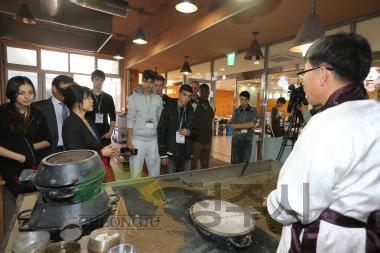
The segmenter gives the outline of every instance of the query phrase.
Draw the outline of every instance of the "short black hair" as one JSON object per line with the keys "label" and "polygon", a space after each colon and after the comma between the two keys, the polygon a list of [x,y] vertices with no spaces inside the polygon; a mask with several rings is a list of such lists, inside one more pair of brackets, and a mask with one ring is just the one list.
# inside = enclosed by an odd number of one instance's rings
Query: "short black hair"
{"label": "short black hair", "polygon": [[96,70],[92,72],[91,74],[91,78],[92,82],[95,78],[95,77],[99,77],[103,79],[105,79],[105,73],[103,71],[99,70]]}
{"label": "short black hair", "polygon": [[83,103],[83,100],[88,97],[91,96],[91,91],[88,87],[82,86],[74,82],[73,84],[66,88],[64,96],[64,102],[67,107],[71,110],[72,110],[73,106],[78,103],[80,104]]}
{"label": "short black hair", "polygon": [[286,99],[284,97],[280,97],[277,99],[277,103],[280,103],[285,104],[286,103]]}
{"label": "short black hair", "polygon": [[368,41],[363,37],[354,33],[339,33],[323,37],[315,41],[306,53],[305,58],[313,67],[318,67],[320,64],[325,63],[331,66],[338,78],[356,83],[362,85],[361,83],[368,75],[372,62],[372,52]]}
{"label": "short black hair", "polygon": [[162,75],[160,75],[156,74],[155,79],[155,80],[160,81],[162,81],[164,84],[166,80]]}
{"label": "short black hair", "polygon": [[147,80],[152,79],[150,80],[155,80],[156,76],[156,74],[153,70],[149,69],[147,69],[143,71],[142,78],[143,80]]}
{"label": "short black hair", "polygon": [[179,93],[183,92],[181,91],[186,91],[192,93],[193,92],[191,87],[189,87],[191,86],[187,84],[183,84],[183,86],[182,84],[179,90]]}
{"label": "short black hair", "polygon": [[203,84],[200,84],[200,92],[209,92],[210,90],[209,86],[205,83],[201,83]]}
{"label": "short black hair", "polygon": [[250,93],[247,91],[242,91],[241,93],[240,91],[239,97],[242,96],[248,99],[249,101],[250,97]]}
{"label": "short black hair", "polygon": [[59,75],[55,77],[52,82],[52,86],[58,87],[60,83],[65,83],[65,84],[69,83],[73,83],[74,81],[72,77],[65,75]]}

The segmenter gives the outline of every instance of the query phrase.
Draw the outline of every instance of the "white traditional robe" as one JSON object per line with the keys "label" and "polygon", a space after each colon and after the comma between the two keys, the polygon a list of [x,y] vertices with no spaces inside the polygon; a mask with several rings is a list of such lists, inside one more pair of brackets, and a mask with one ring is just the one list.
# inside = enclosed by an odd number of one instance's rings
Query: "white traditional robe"
{"label": "white traditional robe", "polygon": [[[268,197],[268,210],[273,218],[284,225],[280,242],[277,252],[288,252],[291,242],[291,224],[299,221],[305,225],[317,220],[322,211],[328,208],[365,223],[370,213],[376,210],[380,210],[380,104],[374,100],[362,100],[342,103],[313,116],[300,135],[293,150],[280,171],[277,187]],[[317,252],[330,253],[342,252],[347,253],[360,253],[365,251],[366,232],[364,228],[345,228],[321,221],[317,244]]]}

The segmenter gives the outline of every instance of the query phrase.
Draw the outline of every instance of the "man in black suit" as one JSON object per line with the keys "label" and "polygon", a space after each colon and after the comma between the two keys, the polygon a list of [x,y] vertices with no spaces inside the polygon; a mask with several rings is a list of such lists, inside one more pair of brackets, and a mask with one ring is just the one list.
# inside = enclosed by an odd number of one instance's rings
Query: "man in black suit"
{"label": "man in black suit", "polygon": [[33,106],[38,109],[43,113],[46,118],[52,141],[50,149],[44,151],[43,156],[54,153],[58,152],[63,151],[62,128],[63,122],[68,116],[69,111],[63,102],[64,97],[63,94],[66,88],[73,83],[73,78],[65,75],[59,75],[53,79],[52,84],[52,96],[47,99],[33,103]]}

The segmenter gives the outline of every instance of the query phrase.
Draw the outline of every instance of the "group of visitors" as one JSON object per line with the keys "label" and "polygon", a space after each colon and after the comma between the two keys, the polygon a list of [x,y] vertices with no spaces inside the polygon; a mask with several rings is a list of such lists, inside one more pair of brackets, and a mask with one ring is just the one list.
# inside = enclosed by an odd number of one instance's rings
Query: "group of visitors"
{"label": "group of visitors", "polygon": [[6,183],[7,187],[15,197],[20,194],[33,189],[19,181],[20,173],[25,169],[37,169],[41,161],[45,156],[66,150],[81,149],[89,149],[96,150],[102,158],[106,169],[106,181],[114,180],[112,169],[109,165],[109,158],[118,155],[118,149],[112,145],[110,139],[115,123],[115,109],[113,98],[102,90],[102,86],[105,79],[105,73],[99,70],[95,70],[90,77],[93,82],[93,90],[75,83],[72,77],[60,75],[53,79],[51,88],[52,96],[45,100],[34,102],[36,95],[35,87],[31,80],[24,76],[16,76],[9,79],[6,88],[6,95],[9,101],[0,106],[0,160],[0,172]]}
{"label": "group of visitors", "polygon": [[[201,168],[208,168],[211,148],[212,130],[212,123],[214,116],[214,111],[208,100],[210,92],[207,84],[200,84],[196,81],[192,81],[190,85],[185,84],[180,87],[178,99],[172,99],[166,95],[161,94],[164,87],[165,78],[150,70],[144,70],[142,77],[142,85],[136,88],[134,92],[128,99],[127,104],[128,110],[127,119],[128,135],[127,145],[130,150],[136,150],[129,158],[130,162],[131,178],[137,178],[141,176],[144,163],[145,162],[150,177],[152,177],[160,175],[160,167],[164,164],[167,173],[186,171],[198,168],[199,159]],[[198,95],[199,88],[201,96]]]}

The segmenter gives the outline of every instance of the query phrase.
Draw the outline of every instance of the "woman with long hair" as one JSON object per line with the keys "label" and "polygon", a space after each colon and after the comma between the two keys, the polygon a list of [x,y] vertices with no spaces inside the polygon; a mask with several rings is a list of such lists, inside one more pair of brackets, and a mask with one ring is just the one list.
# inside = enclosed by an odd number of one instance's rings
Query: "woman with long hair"
{"label": "woman with long hair", "polygon": [[6,95],[10,102],[0,105],[0,171],[5,181],[8,188],[15,197],[19,194],[29,190],[24,185],[19,182],[19,177],[22,170],[32,168],[39,164],[41,158],[38,152],[50,146],[50,137],[46,121],[41,112],[30,106],[35,99],[36,93],[33,83],[29,78],[22,76],[15,76],[7,81]]}
{"label": "woman with long hair", "polygon": [[64,96],[64,102],[71,112],[69,117],[64,122],[62,129],[62,136],[64,144],[66,150],[81,149],[89,149],[97,151],[101,157],[106,169],[106,176],[105,181],[113,181],[115,178],[110,163],[110,157],[116,156],[118,154],[118,150],[111,144],[106,146],[103,146],[101,139],[94,122],[85,116],[86,112],[89,112],[93,110],[93,102],[90,89],[75,83],[66,89]]}

